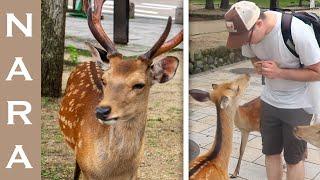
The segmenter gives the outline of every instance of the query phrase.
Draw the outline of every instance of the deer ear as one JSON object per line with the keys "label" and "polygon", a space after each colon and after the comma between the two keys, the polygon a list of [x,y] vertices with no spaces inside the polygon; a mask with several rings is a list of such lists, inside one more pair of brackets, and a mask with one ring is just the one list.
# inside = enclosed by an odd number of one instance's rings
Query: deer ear
{"label": "deer ear", "polygon": [[159,83],[163,83],[167,82],[173,78],[176,73],[177,68],[179,64],[179,62],[177,58],[172,56],[168,56],[158,61],[151,65],[151,72],[153,80],[153,84],[157,82]]}
{"label": "deer ear", "polygon": [[215,89],[218,87],[218,84],[212,84],[212,88]]}
{"label": "deer ear", "polygon": [[226,109],[228,106],[230,101],[228,97],[226,96],[222,96],[221,98],[220,105],[221,109]]}
{"label": "deer ear", "polygon": [[90,43],[89,42],[85,42],[85,43],[88,47],[91,53],[93,60],[93,61],[97,62],[100,67],[104,70],[106,70],[109,63],[109,59],[107,57],[107,53],[108,55],[107,51],[104,50],[97,47],[96,47]]}
{"label": "deer ear", "polygon": [[207,92],[202,90],[197,89],[193,89],[189,91],[189,94],[196,100],[200,102],[205,102],[209,100],[210,96],[211,95]]}

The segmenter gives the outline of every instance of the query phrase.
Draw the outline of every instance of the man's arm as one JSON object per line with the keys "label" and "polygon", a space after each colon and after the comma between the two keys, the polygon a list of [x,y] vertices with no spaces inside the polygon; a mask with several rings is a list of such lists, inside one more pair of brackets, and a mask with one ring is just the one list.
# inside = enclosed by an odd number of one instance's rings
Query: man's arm
{"label": "man's arm", "polygon": [[275,62],[273,61],[264,61],[262,64],[262,75],[263,75],[268,78],[272,79],[276,78],[289,80],[300,81],[320,81],[320,62],[306,67],[302,69],[291,69],[279,68]]}
{"label": "man's arm", "polygon": [[[320,51],[318,43],[312,28],[308,25],[305,24],[300,21],[297,21],[292,24],[291,30],[293,41],[295,45],[295,49],[299,56],[299,61],[306,66],[302,69],[295,69],[297,70],[289,69],[283,69],[280,74],[280,78],[285,79],[299,81],[320,81],[320,71],[319,69]],[[294,22],[297,19],[293,19]]]}

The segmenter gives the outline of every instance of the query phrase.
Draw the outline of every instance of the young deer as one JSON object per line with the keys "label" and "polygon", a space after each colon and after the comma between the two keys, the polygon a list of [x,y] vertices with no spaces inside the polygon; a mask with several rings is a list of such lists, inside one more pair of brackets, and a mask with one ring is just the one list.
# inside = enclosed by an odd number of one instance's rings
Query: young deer
{"label": "young deer", "polygon": [[234,122],[237,128],[240,130],[241,134],[241,143],[240,148],[239,157],[236,168],[231,176],[231,178],[236,178],[239,173],[240,169],[241,161],[248,141],[249,133],[255,131],[260,132],[260,122],[261,102],[260,97],[258,97],[244,104],[237,109]]}
{"label": "young deer", "polygon": [[313,124],[315,125],[307,126],[299,126],[295,127],[294,132],[294,133],[297,137],[309,142],[310,143],[320,148],[320,124]]}
{"label": "young deer", "polygon": [[212,86],[213,90],[209,93],[205,91],[194,89],[189,91],[191,95],[196,101],[204,102],[210,100],[215,104],[217,111],[217,126],[215,138],[212,148],[206,153],[198,157],[191,162],[189,166],[189,175],[190,179],[207,179],[224,180],[228,179],[228,167],[231,153],[232,149],[233,127],[235,116],[237,112],[239,100],[243,94],[249,82],[249,75],[244,75],[239,78],[231,82],[218,85],[214,84]]}
{"label": "young deer", "polygon": [[94,0],[94,7],[88,8],[88,24],[93,35],[105,50],[100,49],[88,44],[94,60],[80,65],[71,73],[67,83],[65,95],[62,100],[59,115],[59,122],[61,130],[67,143],[75,153],[76,163],[74,179],[79,179],[81,171],[84,178],[97,180],[108,179],[137,179],[137,171],[143,151],[144,135],[147,117],[148,98],[151,86],[156,83],[165,83],[174,77],[178,64],[178,60],[176,57],[168,56],[154,63],[153,59],[159,55],[170,50],[182,42],[182,31],[172,39],[166,42],[165,41],[170,31],[171,25],[171,17],[169,17],[166,28],[160,38],[150,50],[136,59],[127,60],[123,60],[122,55],[118,53],[114,45],[102,28],[100,18],[104,0]]}

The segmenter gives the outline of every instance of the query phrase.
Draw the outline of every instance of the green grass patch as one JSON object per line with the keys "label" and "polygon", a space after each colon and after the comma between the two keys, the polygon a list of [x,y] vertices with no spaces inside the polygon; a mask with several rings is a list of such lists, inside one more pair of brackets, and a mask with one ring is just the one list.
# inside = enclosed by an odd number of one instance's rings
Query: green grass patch
{"label": "green grass patch", "polygon": [[80,56],[91,57],[91,55],[90,51],[81,49],[77,49],[75,46],[71,45],[70,45],[66,47],[65,48],[65,52],[68,53],[76,53]]}
{"label": "green grass patch", "polygon": [[73,63],[77,63],[79,58],[79,55],[78,50],[75,46],[71,45],[70,45],[66,47],[66,52],[69,53],[69,60]]}
{"label": "green grass patch", "polygon": [[78,62],[73,62],[68,60],[64,60],[64,66],[70,67],[74,67],[80,63]]}
{"label": "green grass patch", "polygon": [[147,120],[148,125],[153,128],[155,128],[159,126],[163,121],[161,118],[151,118]]}
{"label": "green grass patch", "polygon": [[42,108],[48,108],[52,110],[58,110],[59,107],[57,103],[57,99],[55,98],[47,97],[43,97],[42,96],[41,101]]}
{"label": "green grass patch", "polygon": [[43,97],[41,100],[41,105],[42,109],[41,118],[42,122],[41,127],[41,137],[42,141],[41,146],[41,179],[49,180],[72,179],[73,170],[74,166],[73,165],[74,161],[72,156],[70,156],[70,151],[67,147],[64,142],[63,136],[60,131],[59,126],[57,119],[58,119],[59,103],[59,99],[53,98]]}
{"label": "green grass patch", "polygon": [[168,109],[168,113],[176,114],[180,114],[181,113],[182,115],[182,111],[183,112],[181,108],[174,107],[170,107],[172,108]]}

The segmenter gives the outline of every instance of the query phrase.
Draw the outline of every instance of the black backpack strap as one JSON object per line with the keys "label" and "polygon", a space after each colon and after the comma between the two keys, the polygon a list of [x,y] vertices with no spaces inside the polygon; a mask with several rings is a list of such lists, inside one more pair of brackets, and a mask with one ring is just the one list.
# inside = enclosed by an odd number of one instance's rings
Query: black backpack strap
{"label": "black backpack strap", "polygon": [[295,45],[292,38],[291,29],[291,24],[293,16],[292,14],[286,13],[282,13],[281,25],[281,29],[284,42],[286,46],[291,53],[298,58],[299,58],[299,55],[296,53],[295,49]]}

